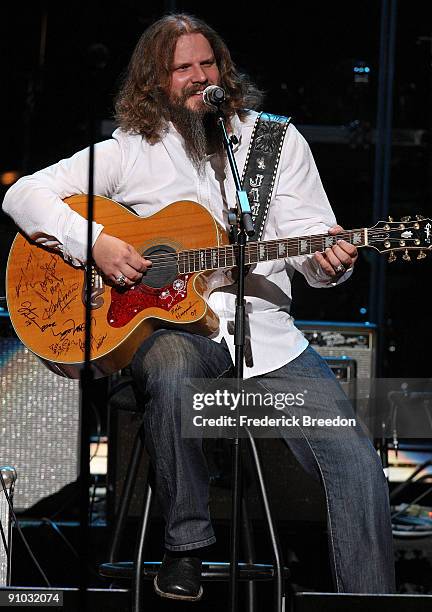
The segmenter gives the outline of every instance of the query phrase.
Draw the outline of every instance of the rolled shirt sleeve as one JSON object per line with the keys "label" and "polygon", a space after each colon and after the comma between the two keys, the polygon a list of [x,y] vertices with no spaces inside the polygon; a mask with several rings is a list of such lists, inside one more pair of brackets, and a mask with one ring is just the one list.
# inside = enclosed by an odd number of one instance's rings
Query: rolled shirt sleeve
{"label": "rolled shirt sleeve", "polygon": [[[41,244],[61,251],[65,259],[74,265],[85,265],[87,248],[87,220],[69,207],[62,199],[78,194],[88,193],[89,149],[87,148],[70,157],[28,176],[21,177],[7,192],[3,202],[3,210],[12,217],[20,229],[32,239]],[[95,159],[94,190],[95,194],[110,197],[120,180],[124,156],[123,143],[116,138],[95,144]],[[101,224],[93,222],[93,245],[103,228]]]}

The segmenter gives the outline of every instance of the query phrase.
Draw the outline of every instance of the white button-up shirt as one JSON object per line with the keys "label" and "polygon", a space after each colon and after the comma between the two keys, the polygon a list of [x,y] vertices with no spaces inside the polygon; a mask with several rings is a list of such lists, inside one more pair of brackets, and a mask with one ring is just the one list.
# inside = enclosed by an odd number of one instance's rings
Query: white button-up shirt
{"label": "white button-up shirt", "polygon": [[[187,157],[180,135],[171,123],[161,142],[151,145],[139,135],[131,135],[117,129],[111,139],[98,143],[95,148],[94,194],[105,196],[131,208],[141,216],[152,215],[168,204],[180,200],[193,200],[205,206],[222,226],[228,229],[227,212],[236,205],[235,189],[229,166],[222,168],[216,156],[207,156],[204,172],[198,172]],[[291,278],[294,270],[300,271],[311,285],[316,287],[331,286],[332,282],[323,272],[311,255],[253,264],[246,278],[245,289],[247,319],[244,378],[271,372],[297,357],[307,347],[307,340],[296,327],[289,313],[291,301]],[[86,220],[67,206],[62,199],[75,194],[86,193],[88,189],[88,148],[72,156],[34,174],[20,179],[6,194],[3,207],[25,233],[40,243],[61,250],[65,258],[75,264],[86,263]],[[272,199],[262,239],[267,240],[325,233],[336,223],[308,145],[294,126],[290,125],[286,134]],[[209,298],[209,306],[220,316],[220,330],[214,340],[225,338],[234,361],[233,337],[236,287],[232,285],[214,291]],[[251,111],[242,123],[236,116],[232,122],[232,129],[238,139],[234,154],[241,175],[257,114]],[[93,236],[95,241],[103,227],[95,222]],[[349,277],[349,271],[339,281]]]}

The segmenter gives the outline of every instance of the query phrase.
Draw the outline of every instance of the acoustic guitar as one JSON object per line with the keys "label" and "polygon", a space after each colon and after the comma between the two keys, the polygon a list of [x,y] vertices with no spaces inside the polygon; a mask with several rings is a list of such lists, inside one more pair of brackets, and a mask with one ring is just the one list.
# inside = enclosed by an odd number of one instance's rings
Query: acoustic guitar
{"label": "acoustic guitar", "polygon": [[[153,263],[140,282],[129,288],[108,285],[97,269],[92,269],[92,290],[90,298],[92,313],[91,342],[91,362],[96,376],[109,375],[128,365],[140,344],[157,328],[171,326],[209,336],[217,332],[219,319],[208,305],[207,298],[214,289],[233,282],[232,270],[236,264],[236,248],[208,210],[196,202],[182,201],[172,203],[150,217],[142,218],[127,208],[107,198],[96,196],[94,200],[94,219],[105,226],[106,232],[130,244]],[[7,299],[11,322],[20,340],[55,373],[77,379],[84,360],[85,304],[85,270],[66,263],[58,252],[40,246],[19,233],[12,244],[7,267]],[[414,220],[405,218],[399,222],[381,221],[372,227],[346,231],[336,237],[325,234],[247,243],[246,248],[246,263],[251,264],[323,251],[341,238],[358,247],[370,247],[382,253],[390,253],[390,261],[395,259],[395,251],[402,251],[404,260],[410,260],[409,250],[418,250],[418,260],[426,256],[425,250],[432,248],[432,221],[418,217]],[[79,195],[64,200],[73,209],[86,218],[87,196]]]}

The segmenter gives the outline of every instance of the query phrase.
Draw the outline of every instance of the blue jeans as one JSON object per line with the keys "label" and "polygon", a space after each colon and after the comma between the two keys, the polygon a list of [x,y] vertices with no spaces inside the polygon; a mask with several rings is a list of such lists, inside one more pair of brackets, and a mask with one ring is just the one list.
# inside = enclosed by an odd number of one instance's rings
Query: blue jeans
{"label": "blue jeans", "polygon": [[[165,547],[174,551],[191,550],[212,544],[215,538],[209,515],[209,476],[201,439],[181,437],[181,391],[185,378],[219,378],[231,374],[233,364],[227,347],[204,337],[177,330],[159,330],[147,339],[138,350],[132,362],[132,373],[143,403],[146,444],[156,473],[156,488],[166,523]],[[387,485],[379,458],[369,439],[357,428],[345,428],[343,435],[322,435],[315,428],[299,426],[296,436],[285,437],[285,441],[303,467],[320,479],[326,496],[330,560],[336,592],[386,593],[395,591],[392,537]],[[255,380],[269,391],[280,391],[281,379],[307,378],[324,379],[320,392],[315,390],[308,399],[308,413],[315,417],[354,417],[353,411],[331,370],[324,360],[309,346],[298,358],[278,369]],[[294,407],[288,409],[291,416],[296,414]]]}

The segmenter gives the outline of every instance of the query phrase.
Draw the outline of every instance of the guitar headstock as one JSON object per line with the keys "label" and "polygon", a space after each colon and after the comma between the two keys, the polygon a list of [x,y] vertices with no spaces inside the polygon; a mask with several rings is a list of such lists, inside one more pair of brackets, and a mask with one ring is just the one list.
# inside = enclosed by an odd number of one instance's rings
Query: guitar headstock
{"label": "guitar headstock", "polygon": [[414,250],[418,250],[417,259],[424,259],[426,256],[425,250],[432,250],[432,220],[418,215],[413,219],[410,217],[402,217],[400,221],[394,221],[390,216],[388,221],[380,221],[372,227],[368,229],[368,246],[376,249],[381,253],[390,253],[388,262],[392,262],[396,260],[395,251],[403,251],[402,259],[406,261],[410,261],[411,257],[407,251]]}

